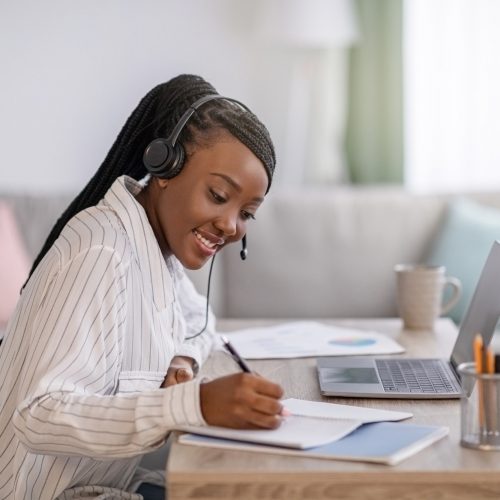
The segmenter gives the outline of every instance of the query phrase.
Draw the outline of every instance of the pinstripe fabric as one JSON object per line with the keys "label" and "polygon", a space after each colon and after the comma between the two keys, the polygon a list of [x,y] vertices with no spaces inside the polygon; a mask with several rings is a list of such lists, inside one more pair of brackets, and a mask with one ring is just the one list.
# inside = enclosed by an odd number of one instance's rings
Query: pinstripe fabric
{"label": "pinstripe fabric", "polygon": [[204,322],[204,298],[199,296],[174,257],[164,260],[144,211],[134,198],[142,187],[130,178],[120,177],[112,186],[101,203],[78,214],[68,223],[29,281],[7,329],[0,355],[0,499],[139,498],[133,491],[138,484],[137,464],[143,454],[162,445],[168,432],[177,425],[185,423],[204,425],[199,403],[199,380],[164,389],[159,389],[173,355],[188,355],[202,363],[211,349],[214,323],[212,316],[207,332],[191,341],[184,341],[185,336],[200,330]]}

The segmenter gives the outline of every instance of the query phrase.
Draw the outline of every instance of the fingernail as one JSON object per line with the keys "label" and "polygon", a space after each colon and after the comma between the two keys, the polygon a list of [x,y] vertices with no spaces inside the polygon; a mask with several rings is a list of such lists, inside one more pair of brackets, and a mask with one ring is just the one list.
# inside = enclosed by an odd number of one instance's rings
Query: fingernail
{"label": "fingernail", "polygon": [[291,411],[289,410],[285,407],[283,407],[280,413],[280,415],[284,417],[292,415]]}

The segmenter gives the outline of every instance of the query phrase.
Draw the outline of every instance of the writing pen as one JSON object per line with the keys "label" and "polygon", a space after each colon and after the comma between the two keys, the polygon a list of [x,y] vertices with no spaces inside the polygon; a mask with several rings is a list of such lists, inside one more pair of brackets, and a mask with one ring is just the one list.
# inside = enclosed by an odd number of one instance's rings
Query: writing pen
{"label": "writing pen", "polygon": [[489,346],[486,351],[486,372],[489,374],[494,374],[495,372],[495,355],[493,349]]}
{"label": "writing pen", "polygon": [[248,373],[252,373],[252,372],[245,360],[242,358],[229,341],[226,336],[221,336],[222,341],[225,348],[232,356],[237,363],[244,372]]}
{"label": "writing pen", "polygon": [[480,333],[476,333],[474,339],[473,343],[474,359],[475,363],[476,373],[480,374],[485,372],[484,359],[484,347],[482,335]]}
{"label": "writing pen", "polygon": [[[484,345],[482,336],[480,333],[476,333],[473,342],[473,350],[476,373],[480,375],[485,372],[484,353]],[[480,376],[477,380],[478,388],[478,418],[480,434],[481,438],[484,434],[485,426],[485,405],[483,384]]]}
{"label": "writing pen", "polygon": [[495,354],[495,373],[500,373],[500,354]]}
{"label": "writing pen", "polygon": [[[221,335],[222,342],[227,351],[231,354],[233,358],[244,372],[248,373],[252,373],[252,371],[244,359],[240,355],[229,341],[225,336]],[[286,407],[282,407],[280,414],[283,418],[291,415],[291,413]]]}

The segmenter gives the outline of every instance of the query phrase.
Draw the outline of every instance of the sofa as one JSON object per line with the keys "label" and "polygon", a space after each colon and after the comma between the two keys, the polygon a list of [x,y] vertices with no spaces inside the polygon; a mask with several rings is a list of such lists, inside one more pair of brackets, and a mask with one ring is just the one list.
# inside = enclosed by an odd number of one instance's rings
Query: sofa
{"label": "sofa", "polygon": [[[248,224],[248,258],[242,262],[239,256],[240,245],[231,245],[217,256],[212,277],[210,301],[218,317],[237,318],[280,318],[391,317],[397,314],[393,266],[398,263],[430,262],[447,265],[447,257],[453,264],[448,273],[456,275],[464,265],[470,268],[464,301],[467,302],[492,241],[500,234],[500,192],[420,195],[410,193],[398,187],[338,187],[334,188],[272,191],[258,212],[256,221]],[[32,258],[36,254],[53,224],[72,198],[71,194],[47,195],[0,194],[0,200],[4,200],[12,209],[28,253]],[[460,224],[449,220],[451,207],[464,200],[472,206],[473,217]],[[207,266],[201,270],[188,272],[201,293],[206,293],[208,270]],[[452,232],[450,256],[435,251],[447,230]],[[472,246],[481,239],[481,249],[471,248],[470,235],[479,228],[485,233],[482,238],[472,235]],[[432,262],[432,255],[439,257],[440,262]],[[487,218],[486,230],[481,227]]]}

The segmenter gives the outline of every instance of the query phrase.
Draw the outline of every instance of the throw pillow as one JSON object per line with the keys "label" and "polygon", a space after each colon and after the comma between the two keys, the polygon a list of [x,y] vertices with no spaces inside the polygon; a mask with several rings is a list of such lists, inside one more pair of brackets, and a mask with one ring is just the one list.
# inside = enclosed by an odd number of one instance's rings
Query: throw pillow
{"label": "throw pillow", "polygon": [[20,294],[20,290],[29,273],[30,263],[28,256],[16,224],[15,218],[11,208],[7,203],[0,201],[0,331],[6,326],[9,318],[14,310]]}
{"label": "throw pillow", "polygon": [[450,203],[446,217],[427,261],[432,264],[445,266],[447,275],[454,276],[461,280],[463,288],[462,296],[457,304],[448,315],[458,324],[462,319],[470,302],[483,266],[494,241],[500,238],[500,210],[480,204],[470,200],[460,198]]}

